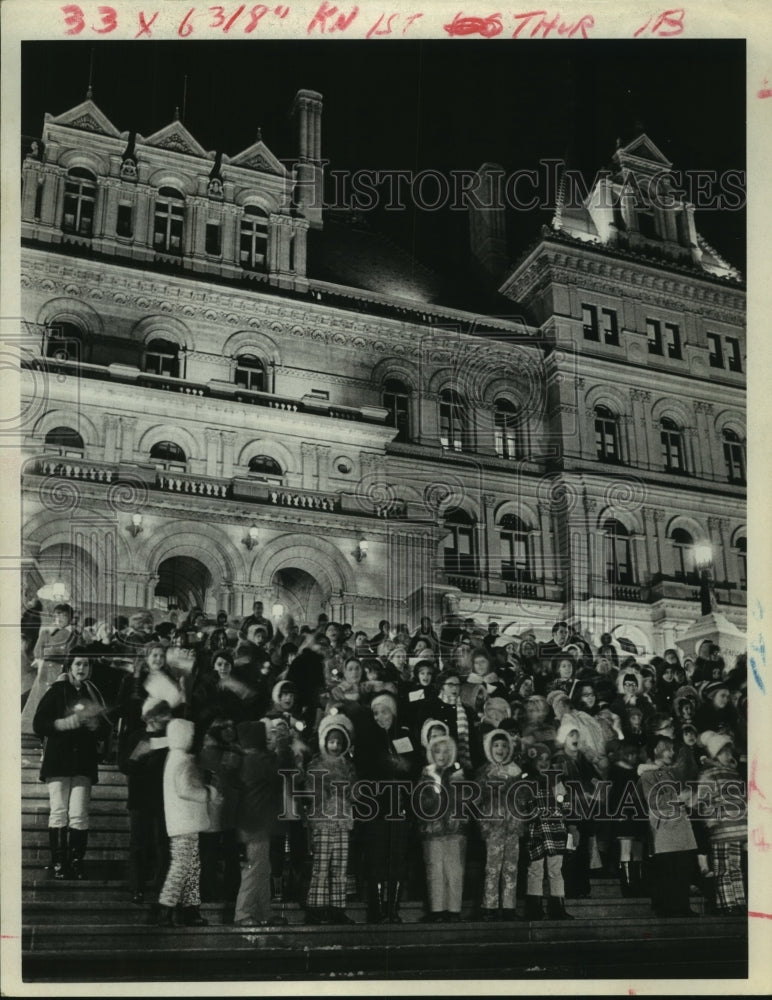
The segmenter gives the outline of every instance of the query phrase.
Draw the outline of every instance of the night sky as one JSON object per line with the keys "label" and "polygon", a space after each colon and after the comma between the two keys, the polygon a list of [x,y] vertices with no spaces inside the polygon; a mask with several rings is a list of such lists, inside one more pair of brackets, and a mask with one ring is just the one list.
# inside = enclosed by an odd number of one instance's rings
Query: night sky
{"label": "night sky", "polygon": [[[492,41],[364,42],[346,40],[334,43],[245,41],[211,42],[64,42],[24,43],[22,47],[22,133],[40,136],[44,111],[59,114],[85,99],[92,53],[94,100],[119,130],[136,130],[146,137],[169,122],[184,100],[184,123],[205,148],[233,155],[252,143],[260,126],[264,141],[280,159],[292,159],[297,150],[287,112],[299,87],[323,93],[322,150],[330,169],[473,170],[486,160],[501,163],[507,171],[538,168],[540,158],[565,158],[589,179],[610,162],[618,137],[625,143],[644,129],[678,170],[745,170],[745,54],[743,41],[543,41],[523,44]],[[370,222],[438,271],[458,260],[458,239],[464,239],[465,217],[460,212],[376,211],[369,213]],[[745,263],[745,211],[697,211],[697,228],[720,253],[743,270]],[[509,213],[509,249],[513,258],[530,243],[552,212]]]}

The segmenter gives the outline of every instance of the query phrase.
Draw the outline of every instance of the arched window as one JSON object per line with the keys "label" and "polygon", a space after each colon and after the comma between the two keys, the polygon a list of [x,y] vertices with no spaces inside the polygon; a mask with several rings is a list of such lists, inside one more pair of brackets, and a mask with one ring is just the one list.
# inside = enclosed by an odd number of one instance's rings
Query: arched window
{"label": "arched window", "polygon": [[240,240],[240,263],[244,269],[256,271],[267,271],[268,216],[265,211],[255,206],[249,205],[244,208],[244,214],[241,221]]}
{"label": "arched window", "polygon": [[497,399],[494,405],[494,443],[497,455],[502,458],[512,459],[523,456],[525,450],[521,422],[521,414],[513,403],[505,399]]}
{"label": "arched window", "polygon": [[530,545],[530,533],[528,528],[520,518],[512,514],[507,514],[501,519],[500,526],[501,561],[501,571],[502,579],[514,582],[533,582],[533,572]]}
{"label": "arched window", "polygon": [[54,451],[63,456],[82,458],[84,453],[84,443],[82,437],[74,429],[64,426],[58,426],[49,431],[44,439],[47,451]]}
{"label": "arched window", "polygon": [[661,433],[662,457],[664,470],[670,472],[685,472],[686,468],[683,435],[682,431],[672,419],[665,417],[660,421]]}
{"label": "arched window", "polygon": [[185,453],[179,446],[169,441],[161,441],[152,446],[150,453],[150,458],[156,469],[182,472],[186,471],[186,463],[187,461]]}
{"label": "arched window", "polygon": [[184,197],[177,189],[169,187],[161,187],[156,198],[155,206],[153,246],[156,250],[167,253],[181,255],[183,251],[183,230],[185,207]]}
{"label": "arched window", "polygon": [[745,537],[741,536],[736,539],[735,546],[737,557],[739,581],[740,589],[747,590],[747,541]]}
{"label": "arched window", "polygon": [[271,457],[264,455],[258,455],[251,459],[248,466],[249,475],[261,478],[279,478],[283,475],[280,465]]}
{"label": "arched window", "polygon": [[395,440],[405,442],[409,440],[410,434],[409,402],[410,396],[408,387],[398,379],[387,379],[384,385],[383,394],[383,407],[388,410],[387,423],[397,429]]}
{"label": "arched window", "polygon": [[444,540],[444,563],[445,571],[449,573],[455,573],[471,576],[476,575],[477,569],[475,538],[475,527],[472,519],[464,510],[456,509],[447,514],[445,520],[445,526],[448,533]]}
{"label": "arched window", "polygon": [[745,459],[745,448],[744,443],[736,432],[726,428],[722,433],[724,456],[728,478],[730,482],[744,484],[746,480]]}
{"label": "arched window", "polygon": [[52,324],[49,330],[46,343],[46,356],[60,361],[67,361],[76,362],[84,360],[83,354],[84,338],[82,331],[73,324],[64,322]]}
{"label": "arched window", "polygon": [[440,399],[440,439],[443,447],[450,450],[461,451],[469,447],[469,437],[468,416],[464,400],[458,393],[451,389],[446,389],[441,392]]}
{"label": "arched window", "polygon": [[607,406],[599,405],[594,408],[595,420],[594,424],[595,428],[596,452],[599,461],[621,463],[621,456],[618,419]]}
{"label": "arched window", "polygon": [[261,360],[256,356],[249,354],[244,354],[237,357],[234,383],[252,391],[265,391],[265,369]]}
{"label": "arched window", "polygon": [[148,343],[145,351],[144,372],[175,377],[179,377],[179,368],[178,345],[173,342],[160,339],[155,339]]}
{"label": "arched window", "polygon": [[694,553],[694,541],[690,533],[683,529],[678,528],[673,530],[671,537],[673,552],[674,574],[675,578],[683,581],[696,582],[697,578]]}
{"label": "arched window", "polygon": [[65,183],[62,226],[64,232],[76,234],[80,236],[92,237],[94,210],[97,188],[95,175],[89,170],[82,168],[72,168],[68,173]]}
{"label": "arched window", "polygon": [[603,525],[605,556],[606,582],[612,584],[633,584],[633,579],[629,533],[622,523],[614,519],[609,519]]}

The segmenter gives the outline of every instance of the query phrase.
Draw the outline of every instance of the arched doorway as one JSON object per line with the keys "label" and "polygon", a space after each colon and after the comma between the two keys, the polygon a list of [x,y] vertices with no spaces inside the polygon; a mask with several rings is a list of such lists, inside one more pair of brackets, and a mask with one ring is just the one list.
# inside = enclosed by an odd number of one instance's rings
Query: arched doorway
{"label": "arched doorway", "polygon": [[330,596],[313,576],[306,571],[295,567],[286,567],[274,573],[271,583],[274,593],[274,603],[283,604],[286,613],[290,614],[298,625],[308,624],[315,625],[321,612],[329,613],[328,604]]}
{"label": "arched doorway", "polygon": [[161,611],[179,610],[186,612],[195,607],[206,609],[208,597],[212,599],[212,576],[208,568],[197,559],[189,556],[175,556],[161,561],[158,570],[158,582],[155,589],[155,608]]}

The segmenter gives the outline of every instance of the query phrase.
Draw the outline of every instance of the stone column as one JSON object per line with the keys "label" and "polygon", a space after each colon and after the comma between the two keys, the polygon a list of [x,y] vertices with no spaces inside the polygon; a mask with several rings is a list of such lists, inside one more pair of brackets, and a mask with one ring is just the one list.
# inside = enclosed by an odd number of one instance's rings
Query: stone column
{"label": "stone column", "polygon": [[41,224],[51,227],[56,227],[58,223],[58,217],[61,212],[61,205],[60,192],[62,184],[62,178],[58,170],[54,168],[43,168],[44,188],[42,199],[40,220]]}
{"label": "stone column", "polygon": [[105,413],[103,417],[104,435],[105,444],[104,449],[104,462],[113,463],[117,461],[119,418],[116,414]]}
{"label": "stone column", "polygon": [[413,439],[422,444],[435,447],[439,446],[440,429],[439,412],[439,396],[435,393],[425,392],[421,394],[417,409],[420,407],[420,415],[413,430]]}
{"label": "stone column", "polygon": [[541,566],[537,574],[537,578],[543,579],[545,583],[550,584],[558,582],[558,567],[553,542],[552,523],[549,505],[540,502],[537,507],[540,527],[541,549]]}
{"label": "stone column", "polygon": [[699,437],[699,432],[696,426],[689,426],[684,428],[683,433],[683,438],[685,453],[686,466],[688,471],[692,473],[695,477],[701,478],[705,472],[703,461],[703,454]]}
{"label": "stone column", "polygon": [[321,491],[327,491],[329,484],[330,454],[330,446],[324,445],[316,445],[318,481],[318,489]]}
{"label": "stone column", "polygon": [[222,255],[223,263],[240,266],[240,228],[237,223],[238,209],[233,206],[227,204],[222,207],[222,222],[223,226],[222,237]]}
{"label": "stone column", "polygon": [[218,472],[217,465],[218,467],[220,434],[218,430],[210,428],[205,428],[206,455],[206,475],[213,478],[217,476]]}
{"label": "stone column", "polygon": [[632,413],[632,434],[636,456],[630,456],[630,464],[646,468],[652,468],[652,462],[649,435],[650,420],[649,413],[649,405],[652,393],[642,390],[631,388],[630,392]]}
{"label": "stone column", "polygon": [[481,544],[480,555],[480,577],[482,586],[481,590],[485,593],[490,593],[490,585],[492,553],[498,553],[498,547],[496,543],[496,529],[494,521],[493,508],[496,502],[495,494],[485,493],[481,495],[482,502],[481,506],[482,516],[481,530],[478,536]]}
{"label": "stone column", "polygon": [[121,430],[121,460],[129,462],[134,461],[135,455],[136,417],[120,416]]}
{"label": "stone column", "polygon": [[723,582],[730,579],[729,566],[727,555],[727,547],[726,530],[728,526],[727,520],[719,517],[708,517],[708,523],[710,538],[714,556],[713,561],[713,577],[716,582]]}
{"label": "stone column", "polygon": [[229,479],[233,477],[235,473],[235,457],[234,452],[236,436],[234,431],[220,431],[223,443],[222,452],[222,467],[221,474],[224,479]]}
{"label": "stone column", "polygon": [[673,577],[675,569],[672,548],[668,543],[665,534],[667,513],[664,509],[658,508],[653,511],[654,519],[657,531],[657,548],[659,559],[660,570],[663,575]]}
{"label": "stone column", "polygon": [[21,216],[23,221],[35,221],[35,208],[39,183],[42,179],[41,166],[37,160],[28,159],[23,163],[23,190]]}
{"label": "stone column", "polygon": [[644,530],[647,574],[641,576],[641,582],[654,576],[661,573],[659,554],[656,535],[656,528],[653,509],[645,506],[641,511],[644,524]]}
{"label": "stone column", "polygon": [[318,460],[316,446],[312,443],[302,441],[301,446],[302,474],[302,483],[303,489],[314,490],[318,488],[318,470],[317,466]]}

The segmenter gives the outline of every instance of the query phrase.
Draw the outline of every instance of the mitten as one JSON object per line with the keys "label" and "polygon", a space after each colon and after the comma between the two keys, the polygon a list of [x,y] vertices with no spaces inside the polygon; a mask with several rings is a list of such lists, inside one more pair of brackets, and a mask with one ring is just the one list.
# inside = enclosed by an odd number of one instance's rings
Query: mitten
{"label": "mitten", "polygon": [[54,727],[59,731],[71,731],[80,727],[80,720],[77,714],[71,714],[69,716],[55,720]]}

